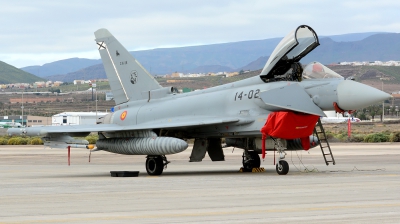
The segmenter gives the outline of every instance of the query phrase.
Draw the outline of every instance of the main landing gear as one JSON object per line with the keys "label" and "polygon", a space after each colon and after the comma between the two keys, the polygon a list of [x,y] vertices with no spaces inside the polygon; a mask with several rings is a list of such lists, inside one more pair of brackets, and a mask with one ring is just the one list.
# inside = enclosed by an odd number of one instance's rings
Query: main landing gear
{"label": "main landing gear", "polygon": [[257,152],[255,151],[249,151],[245,150],[243,153],[242,159],[243,169],[246,171],[252,171],[253,168],[259,168],[261,163],[260,158]]}
{"label": "main landing gear", "polygon": [[166,158],[164,155],[152,156],[148,155],[146,161],[146,170],[149,175],[153,176],[157,176],[162,174],[164,168],[166,168],[168,163],[170,163]]}

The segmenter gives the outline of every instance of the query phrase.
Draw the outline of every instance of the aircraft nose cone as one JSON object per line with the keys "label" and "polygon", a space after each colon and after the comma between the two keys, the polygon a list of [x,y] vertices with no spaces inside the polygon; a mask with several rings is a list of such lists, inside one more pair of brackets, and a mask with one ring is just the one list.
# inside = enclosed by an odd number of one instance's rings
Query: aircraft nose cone
{"label": "aircraft nose cone", "polygon": [[391,95],[377,89],[364,84],[349,80],[345,80],[339,84],[337,88],[338,101],[338,105],[341,109],[346,110],[354,110],[366,107],[370,105],[378,103],[391,97]]}

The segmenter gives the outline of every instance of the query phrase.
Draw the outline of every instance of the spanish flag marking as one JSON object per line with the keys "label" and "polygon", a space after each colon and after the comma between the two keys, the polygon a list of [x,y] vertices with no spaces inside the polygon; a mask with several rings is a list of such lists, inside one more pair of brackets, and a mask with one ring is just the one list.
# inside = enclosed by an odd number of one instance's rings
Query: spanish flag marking
{"label": "spanish flag marking", "polygon": [[122,120],[124,120],[125,119],[127,115],[127,111],[125,111],[121,113],[120,118]]}

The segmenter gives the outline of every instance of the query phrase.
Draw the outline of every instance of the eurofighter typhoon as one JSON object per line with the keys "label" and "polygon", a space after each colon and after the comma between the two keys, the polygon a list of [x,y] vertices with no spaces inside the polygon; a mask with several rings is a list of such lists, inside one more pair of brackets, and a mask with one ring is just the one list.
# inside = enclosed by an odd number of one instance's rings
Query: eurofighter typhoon
{"label": "eurofighter typhoon", "polygon": [[[265,66],[259,75],[247,79],[202,90],[181,94],[177,93],[173,87],[162,87],[146,70],[119,42],[107,29],[100,29],[95,32],[95,39],[114,97],[116,105],[113,113],[106,115],[102,123],[95,125],[55,126],[44,127],[8,128],[8,135],[42,136],[45,146],[65,148],[70,147],[92,148],[125,155],[147,155],[145,166],[148,175],[161,175],[168,161],[166,155],[180,153],[188,148],[187,139],[195,139],[189,162],[200,162],[208,154],[212,161],[224,161],[224,154],[221,139],[225,137],[226,145],[243,149],[243,168],[248,169],[260,167],[260,154],[265,155],[265,151],[278,150],[279,157],[276,166],[277,174],[287,174],[290,168],[285,160],[285,150],[307,150],[318,145],[323,141],[313,129],[320,124],[319,117],[325,115],[323,110],[334,110],[338,112],[351,111],[389,99],[390,95],[379,90],[351,80],[346,80],[341,76],[318,62],[313,62],[305,66],[298,62],[319,45],[318,36],[310,26],[301,25],[284,37],[271,54]],[[99,138],[95,146],[89,145],[87,141],[73,138],[86,136],[92,132],[98,132]]]}

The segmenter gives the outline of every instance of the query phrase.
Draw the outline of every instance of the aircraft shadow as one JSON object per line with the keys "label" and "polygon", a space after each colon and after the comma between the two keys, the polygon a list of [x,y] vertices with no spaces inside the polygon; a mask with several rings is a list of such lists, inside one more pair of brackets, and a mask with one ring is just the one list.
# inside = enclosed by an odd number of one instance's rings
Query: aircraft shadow
{"label": "aircraft shadow", "polygon": [[[152,176],[148,175],[145,171],[140,171],[139,176],[140,177],[172,177],[176,176],[177,177],[182,176],[180,177],[187,176],[214,176],[218,175],[219,176],[238,175],[242,176],[249,175],[277,175],[275,171],[271,170],[271,171],[267,170],[264,172],[253,173],[249,172],[240,172],[237,170],[212,170],[210,171],[166,171],[160,176]],[[82,174],[76,173],[77,174],[71,173],[63,173],[59,175],[48,175],[40,177],[42,178],[86,178],[111,177],[110,172],[103,172],[99,173],[95,173],[91,174],[86,173]]]}

